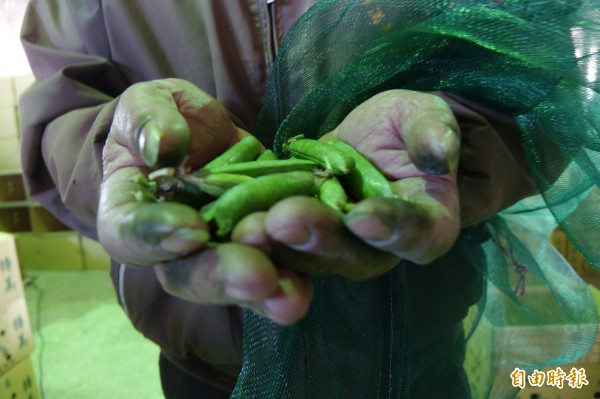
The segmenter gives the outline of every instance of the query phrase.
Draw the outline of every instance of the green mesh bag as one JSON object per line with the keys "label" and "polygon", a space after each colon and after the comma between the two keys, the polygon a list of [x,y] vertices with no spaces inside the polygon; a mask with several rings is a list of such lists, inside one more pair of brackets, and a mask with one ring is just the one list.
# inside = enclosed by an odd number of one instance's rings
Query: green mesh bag
{"label": "green mesh bag", "polygon": [[[600,40],[600,5],[597,0],[507,0],[469,1],[415,0],[393,1],[361,0],[320,0],[289,30],[272,71],[256,134],[276,150],[290,137],[299,133],[315,138],[331,130],[356,106],[380,91],[397,88],[421,91],[440,90],[453,93],[514,117],[520,127],[528,164],[546,209],[595,268],[600,269],[600,118],[596,78]],[[547,236],[531,228],[526,205],[517,210],[509,209],[480,224],[462,231],[454,247],[438,261],[423,268],[404,261],[387,274],[371,281],[355,282],[336,277],[314,277],[315,296],[308,315],[293,326],[281,327],[251,312],[245,313],[243,367],[232,397],[269,399],[324,398],[513,398],[518,391],[509,375],[516,368],[527,371],[574,362],[589,350],[598,332],[597,308],[585,284],[550,244]]]}

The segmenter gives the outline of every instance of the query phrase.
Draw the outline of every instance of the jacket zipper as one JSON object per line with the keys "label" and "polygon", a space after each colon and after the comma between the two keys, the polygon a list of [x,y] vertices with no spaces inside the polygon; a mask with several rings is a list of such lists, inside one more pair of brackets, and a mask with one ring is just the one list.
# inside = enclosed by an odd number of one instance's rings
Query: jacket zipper
{"label": "jacket zipper", "polygon": [[262,34],[263,32],[263,40],[266,64],[268,72],[270,73],[278,50],[277,32],[276,30],[274,14],[274,0],[258,0],[261,18],[261,22],[263,25]]}
{"label": "jacket zipper", "polygon": [[274,61],[278,53],[279,49],[279,44],[277,26],[275,18],[275,0],[267,0],[267,5],[269,17],[270,37],[271,53]]}

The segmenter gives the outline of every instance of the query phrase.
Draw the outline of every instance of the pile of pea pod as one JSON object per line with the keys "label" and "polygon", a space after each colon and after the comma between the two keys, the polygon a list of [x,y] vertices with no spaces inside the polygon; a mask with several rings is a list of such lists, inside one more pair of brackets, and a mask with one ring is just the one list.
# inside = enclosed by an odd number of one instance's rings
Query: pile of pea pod
{"label": "pile of pea pod", "polygon": [[284,145],[283,150],[291,156],[287,159],[278,159],[272,150],[263,150],[261,143],[253,136],[246,136],[197,171],[187,171],[181,168],[165,168],[152,172],[147,179],[138,182],[140,189],[137,195],[139,201],[175,201],[189,205],[199,210],[203,219],[213,227],[217,238],[226,238],[238,222],[249,213],[267,210],[278,201],[291,196],[303,195],[316,198],[340,213],[348,212],[356,201],[369,197],[394,197],[393,191],[388,180],[373,164],[350,145],[338,139],[322,141],[297,136],[291,139]]}

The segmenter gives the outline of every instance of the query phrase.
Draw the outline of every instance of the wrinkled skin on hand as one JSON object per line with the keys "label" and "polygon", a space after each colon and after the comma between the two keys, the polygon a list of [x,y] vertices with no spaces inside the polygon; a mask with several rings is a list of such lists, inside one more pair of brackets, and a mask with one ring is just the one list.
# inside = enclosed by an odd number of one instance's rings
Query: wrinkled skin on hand
{"label": "wrinkled skin on hand", "polygon": [[337,274],[356,280],[372,278],[380,275],[397,265],[400,259],[407,259],[420,264],[430,263],[448,250],[457,238],[460,227],[459,203],[456,176],[460,145],[459,128],[451,110],[443,100],[434,95],[402,90],[394,90],[378,94],[354,109],[335,130],[324,136],[323,140],[337,138],[350,144],[372,161],[389,179],[398,198],[371,198],[361,201],[343,218],[315,199],[300,197],[289,198],[278,203],[267,212],[250,215],[239,223],[232,236],[235,241],[247,243],[262,249],[279,265],[311,274]]}
{"label": "wrinkled skin on hand", "polygon": [[178,203],[143,203],[136,200],[136,176],[146,176],[153,169],[167,165],[178,165],[184,160],[193,169],[198,168],[248,133],[234,126],[225,110],[216,100],[188,82],[176,79],[167,79],[134,85],[121,96],[103,153],[103,179],[98,217],[99,240],[113,258],[131,266],[153,267],[165,291],[184,299],[201,304],[237,305],[251,309],[281,324],[291,324],[306,314],[312,295],[311,274],[321,275],[336,274],[359,280],[376,277],[395,266],[402,257],[420,263],[428,263],[440,256],[454,243],[460,227],[456,173],[459,150],[458,127],[450,109],[441,99],[432,95],[407,91],[388,91],[375,96],[352,111],[338,127],[322,139],[338,138],[354,146],[383,171],[393,183],[398,199],[371,198],[360,202],[344,218],[315,199],[304,197],[293,197],[280,202],[268,211],[248,215],[232,232],[232,242],[207,248],[208,228],[194,209]]}
{"label": "wrinkled skin on hand", "polygon": [[292,323],[306,313],[312,292],[310,279],[287,270],[276,268],[272,261],[259,250],[243,243],[233,243],[207,248],[208,228],[197,211],[185,205],[174,203],[144,203],[136,200],[135,193],[138,189],[135,178],[147,175],[151,170],[167,165],[176,166],[185,159],[187,165],[193,169],[198,168],[248,133],[235,127],[225,109],[213,98],[189,82],[177,79],[165,79],[133,85],[121,95],[103,153],[103,176],[97,222],[100,242],[114,259],[131,266],[154,267],[159,280],[166,291],[181,298],[201,304],[235,304],[249,308],[283,324]]}

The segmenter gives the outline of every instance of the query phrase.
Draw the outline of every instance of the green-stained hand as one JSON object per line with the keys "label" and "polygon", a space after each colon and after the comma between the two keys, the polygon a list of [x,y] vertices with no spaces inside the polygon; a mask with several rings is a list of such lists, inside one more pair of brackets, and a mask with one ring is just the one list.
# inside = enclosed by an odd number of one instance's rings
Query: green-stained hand
{"label": "green-stained hand", "polygon": [[354,109],[335,130],[324,136],[322,140],[339,139],[354,147],[374,164],[390,180],[396,198],[367,198],[356,204],[344,217],[315,199],[304,197],[292,197],[278,203],[267,212],[257,213],[248,216],[238,224],[232,235],[234,241],[246,243],[262,249],[278,266],[318,275],[338,274],[356,280],[368,279],[383,274],[404,259],[423,264],[429,263],[445,253],[455,243],[460,227],[460,217],[456,175],[460,146],[459,127],[449,106],[440,98],[430,94],[401,90],[393,90],[378,94]]}
{"label": "green-stained hand", "polygon": [[165,79],[133,85],[121,95],[103,154],[103,177],[97,223],[100,242],[113,259],[131,266],[154,267],[159,280],[166,291],[181,298],[201,304],[234,304],[252,309],[279,323],[287,324],[295,321],[306,313],[312,294],[312,286],[309,279],[290,271],[276,268],[272,261],[259,250],[244,243],[229,243],[210,248],[205,245],[209,238],[208,227],[194,208],[175,202],[140,202],[136,197],[139,179],[145,179],[152,170],[165,166],[178,166],[183,160],[192,169],[198,168],[214,158],[248,133],[233,124],[226,110],[213,98],[189,82],[177,79]]}

